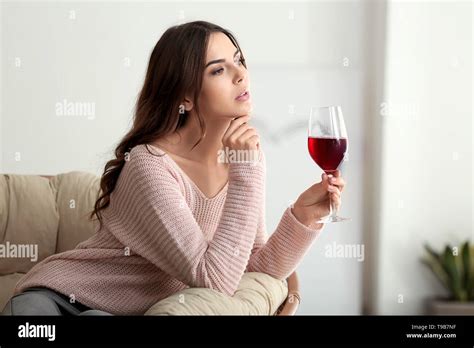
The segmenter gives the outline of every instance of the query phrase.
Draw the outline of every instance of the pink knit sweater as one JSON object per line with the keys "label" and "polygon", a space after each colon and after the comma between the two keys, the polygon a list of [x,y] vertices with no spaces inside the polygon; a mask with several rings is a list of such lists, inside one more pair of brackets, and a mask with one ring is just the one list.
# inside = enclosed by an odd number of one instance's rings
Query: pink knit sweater
{"label": "pink knit sweater", "polygon": [[141,315],[156,302],[188,287],[211,288],[228,295],[234,294],[244,272],[262,272],[283,280],[293,272],[321,230],[310,229],[297,220],[289,207],[285,210],[276,230],[268,239],[265,224],[265,156],[261,150],[258,163],[229,163],[229,182],[215,197],[207,198],[171,157],[157,147],[141,144],[132,149],[110,198],[110,206],[103,211],[104,227],[89,239],[77,245],[75,249],[50,256],[33,267],[17,284],[15,294],[34,286],[44,286],[69,296],[74,295],[76,300],[90,307],[119,315]]}

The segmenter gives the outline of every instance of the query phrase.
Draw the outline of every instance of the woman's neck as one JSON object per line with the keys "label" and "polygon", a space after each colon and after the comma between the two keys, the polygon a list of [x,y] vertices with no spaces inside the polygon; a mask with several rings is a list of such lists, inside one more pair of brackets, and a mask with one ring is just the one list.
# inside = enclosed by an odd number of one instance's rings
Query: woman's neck
{"label": "woman's neck", "polygon": [[206,125],[206,134],[196,146],[191,151],[191,149],[201,136],[201,131],[197,117],[195,113],[191,113],[186,123],[177,133],[172,134],[167,138],[166,142],[172,145],[176,155],[209,166],[214,166],[218,165],[219,150],[224,150],[224,147],[222,143],[222,138],[231,121],[230,119],[214,120]]}

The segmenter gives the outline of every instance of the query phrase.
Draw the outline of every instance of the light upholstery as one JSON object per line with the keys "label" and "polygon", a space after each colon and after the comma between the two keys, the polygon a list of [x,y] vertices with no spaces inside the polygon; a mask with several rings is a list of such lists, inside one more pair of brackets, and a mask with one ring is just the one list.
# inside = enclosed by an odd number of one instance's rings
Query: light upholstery
{"label": "light upholstery", "polygon": [[285,281],[279,281],[266,274],[253,272],[244,273],[238,288],[233,297],[228,296],[217,291],[203,288],[189,288],[176,293],[157,303],[148,310],[144,315],[273,315],[286,298],[288,293],[288,289]]}
{"label": "light upholstery", "polygon": [[[2,244],[8,242],[12,245],[37,245],[38,255],[38,262],[56,252],[56,242],[58,230],[59,215],[56,208],[55,197],[55,188],[51,186],[48,180],[37,176],[2,175],[0,179],[0,190],[3,199],[0,205],[0,226],[4,226],[4,230],[0,231]],[[35,264],[28,258],[2,258],[0,265],[0,274],[10,274],[16,272],[25,273]]]}
{"label": "light upholstery", "polygon": [[[14,287],[20,278],[38,262],[53,254],[72,249],[80,242],[90,237],[97,228],[97,222],[89,219],[87,215],[92,209],[99,193],[100,178],[90,173],[74,171],[49,177],[30,175],[4,174],[0,176],[0,244],[37,246],[37,260],[33,261],[31,257],[0,257],[0,311],[12,295]],[[149,310],[148,315],[200,313],[205,314],[269,314],[273,313],[294,314],[298,303],[291,301],[298,290],[296,274],[292,275],[294,281],[289,280],[291,298],[288,302],[288,289],[286,281],[280,281],[262,273],[248,273],[244,276],[233,299],[211,289],[187,289],[157,303]],[[186,299],[185,304],[175,301],[184,295]],[[288,305],[279,307],[284,302]]]}
{"label": "light upholstery", "polygon": [[96,223],[85,219],[85,214],[92,209],[99,191],[99,178],[91,173],[73,171],[48,178],[37,175],[28,175],[6,174],[0,175],[0,244],[4,245],[4,250],[13,245],[18,249],[22,247],[37,247],[37,259],[33,261],[32,257],[0,257],[0,309],[4,306],[12,294],[17,281],[33,266],[50,255],[73,248],[80,242],[91,236],[95,232]]}

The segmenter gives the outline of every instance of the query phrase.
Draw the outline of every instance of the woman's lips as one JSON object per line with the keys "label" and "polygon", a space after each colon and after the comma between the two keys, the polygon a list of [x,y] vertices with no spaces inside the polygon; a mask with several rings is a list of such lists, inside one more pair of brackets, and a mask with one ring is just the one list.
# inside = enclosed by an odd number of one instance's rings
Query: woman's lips
{"label": "woman's lips", "polygon": [[237,101],[246,101],[250,98],[250,94],[247,90],[244,94],[236,98]]}

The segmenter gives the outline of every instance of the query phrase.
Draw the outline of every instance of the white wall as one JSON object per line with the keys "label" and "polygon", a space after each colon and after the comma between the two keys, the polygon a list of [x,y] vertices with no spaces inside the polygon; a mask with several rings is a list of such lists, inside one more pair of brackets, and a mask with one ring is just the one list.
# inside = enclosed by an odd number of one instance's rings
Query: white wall
{"label": "white wall", "polygon": [[381,214],[379,233],[378,255],[375,312],[381,314],[420,314],[424,312],[423,301],[428,297],[445,294],[435,279],[419,260],[423,253],[422,244],[427,242],[436,248],[441,248],[445,243],[458,244],[464,240],[473,238],[472,209],[472,161],[473,157],[472,134],[472,96],[472,2],[390,2],[388,7],[387,28],[387,46],[385,76],[385,97],[379,104],[386,103],[379,110],[383,125],[382,163]]}
{"label": "white wall", "polygon": [[[329,258],[324,255],[326,244],[362,244],[363,213],[367,194],[363,186],[367,158],[365,152],[367,91],[374,87],[367,80],[371,67],[365,51],[373,31],[370,5],[365,2],[230,2],[223,4],[215,2],[143,3],[118,2],[114,3],[3,3],[2,30],[2,79],[3,101],[1,117],[2,171],[7,173],[30,174],[54,174],[74,170],[86,170],[100,175],[116,144],[129,128],[134,101],[142,84],[149,53],[166,27],[179,22],[201,19],[213,21],[235,32],[245,52],[252,80],[255,108],[255,121],[261,129],[268,166],[267,189],[267,223],[270,234],[276,226],[285,208],[305,189],[320,179],[321,172],[308,155],[306,145],[306,126],[310,104],[320,105],[339,104],[343,109],[349,135],[350,160],[341,167],[348,184],[340,214],[351,217],[353,221],[326,226],[324,232],[298,268],[303,300],[299,314],[359,314],[362,306],[362,263],[352,258]],[[64,101],[93,103],[96,113],[92,116],[57,116],[56,103]],[[289,127],[295,124],[297,129],[290,131]]]}

